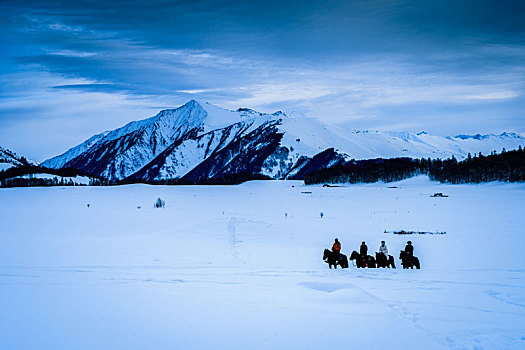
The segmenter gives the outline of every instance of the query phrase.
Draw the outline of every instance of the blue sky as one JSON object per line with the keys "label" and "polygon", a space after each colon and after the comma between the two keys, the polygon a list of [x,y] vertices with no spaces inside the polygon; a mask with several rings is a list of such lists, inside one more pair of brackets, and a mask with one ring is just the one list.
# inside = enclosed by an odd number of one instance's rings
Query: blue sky
{"label": "blue sky", "polygon": [[525,132],[525,3],[521,1],[426,0],[422,1],[257,1],[141,1],[3,0],[0,4],[0,144],[36,160],[43,160],[83,141],[93,134],[153,115],[163,108],[178,106],[191,98],[229,108],[247,107],[266,112],[282,110],[319,118],[328,123],[361,129],[424,131],[442,135],[512,131]]}

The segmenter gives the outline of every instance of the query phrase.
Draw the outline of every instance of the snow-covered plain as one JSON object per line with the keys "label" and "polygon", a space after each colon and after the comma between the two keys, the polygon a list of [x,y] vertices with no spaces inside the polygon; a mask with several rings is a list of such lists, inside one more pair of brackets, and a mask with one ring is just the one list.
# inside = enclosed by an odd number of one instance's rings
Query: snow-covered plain
{"label": "snow-covered plain", "polygon": [[[442,185],[421,176],[397,183],[357,185],[334,188],[304,185],[296,181],[255,181],[236,186],[158,186],[136,185],[114,187],[14,188],[0,190],[0,349],[312,349],[336,348],[399,349],[525,349],[525,272],[523,210],[525,184]],[[398,255],[408,239],[412,240],[423,267],[419,270],[365,269],[330,270],[321,259],[323,249],[330,247],[335,236],[341,240],[344,253],[350,254],[364,239],[373,253],[384,238],[399,267]],[[418,231],[446,231],[445,235],[400,236],[383,232],[400,229]],[[158,196],[166,201],[165,209],[152,208]],[[434,192],[443,192],[449,198],[430,198]]]}

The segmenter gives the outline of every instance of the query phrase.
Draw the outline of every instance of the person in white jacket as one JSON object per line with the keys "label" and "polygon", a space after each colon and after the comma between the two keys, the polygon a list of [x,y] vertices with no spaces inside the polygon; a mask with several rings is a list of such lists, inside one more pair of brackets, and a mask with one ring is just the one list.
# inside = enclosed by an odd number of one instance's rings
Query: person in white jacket
{"label": "person in white jacket", "polygon": [[381,244],[379,248],[379,252],[384,254],[385,258],[388,259],[388,251],[387,247],[385,243],[385,241],[381,241]]}

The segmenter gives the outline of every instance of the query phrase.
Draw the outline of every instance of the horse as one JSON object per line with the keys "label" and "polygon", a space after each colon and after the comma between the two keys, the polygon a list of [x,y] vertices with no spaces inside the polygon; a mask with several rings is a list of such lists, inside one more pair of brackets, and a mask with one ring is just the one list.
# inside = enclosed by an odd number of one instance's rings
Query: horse
{"label": "horse", "polygon": [[376,262],[375,258],[369,255],[365,258],[362,257],[357,251],[353,251],[351,255],[350,260],[356,260],[356,266],[359,268],[364,268],[366,267],[371,268],[375,268],[376,266]]}
{"label": "horse", "polygon": [[336,254],[333,252],[327,249],[324,250],[323,259],[324,261],[329,264],[329,266],[330,270],[331,269],[333,265],[336,270],[338,264],[339,266],[340,264],[341,268],[348,268],[349,265],[348,262],[347,256],[343,254],[339,254],[339,259],[336,258]]}
{"label": "horse", "polygon": [[388,260],[386,257],[383,253],[380,253],[376,252],[376,257],[377,267],[383,267],[381,268],[390,267],[395,268],[394,260],[393,256],[389,255],[388,256]]}
{"label": "horse", "polygon": [[407,255],[405,251],[401,250],[400,252],[400,256],[399,258],[401,259],[403,268],[406,269],[410,268],[413,269],[415,265],[416,269],[420,269],[420,263],[418,258],[414,256],[411,258]]}
{"label": "horse", "polygon": [[357,268],[362,268],[366,267],[366,263],[365,263],[363,258],[362,257],[357,251],[353,251],[350,257],[350,260],[355,260]]}

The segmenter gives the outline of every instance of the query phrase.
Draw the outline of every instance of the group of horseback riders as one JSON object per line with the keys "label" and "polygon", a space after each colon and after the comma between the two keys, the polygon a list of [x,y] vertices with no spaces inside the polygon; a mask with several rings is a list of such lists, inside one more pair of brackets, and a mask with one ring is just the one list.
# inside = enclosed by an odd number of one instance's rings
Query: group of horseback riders
{"label": "group of horseback riders", "polygon": [[[391,267],[395,268],[394,260],[392,256],[388,254],[388,249],[385,242],[382,240],[375,258],[369,255],[368,254],[368,248],[364,240],[361,245],[358,254],[355,250],[350,257],[350,260],[356,260],[356,267]],[[341,244],[336,237],[331,251],[325,250],[325,254],[323,258],[329,265],[330,269],[333,265],[336,269],[337,264],[344,268],[349,266],[347,258],[344,254],[341,254]],[[419,270],[419,261],[417,257],[414,257],[414,248],[411,241],[407,241],[405,248],[400,254],[400,258],[402,262],[403,268],[411,268],[415,267]]]}

